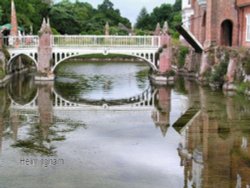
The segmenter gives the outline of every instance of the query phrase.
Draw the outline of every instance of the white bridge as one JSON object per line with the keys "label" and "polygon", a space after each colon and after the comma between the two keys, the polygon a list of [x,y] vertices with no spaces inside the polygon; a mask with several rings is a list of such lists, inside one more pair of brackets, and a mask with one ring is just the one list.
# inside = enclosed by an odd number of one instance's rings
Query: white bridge
{"label": "white bridge", "polygon": [[[74,110],[109,110],[119,110],[123,111],[130,110],[150,110],[154,109],[155,105],[155,100],[157,100],[157,91],[150,88],[149,88],[139,95],[131,97],[127,99],[113,100],[108,101],[102,100],[87,100],[82,99],[77,102],[72,102],[66,99],[65,99],[59,95],[53,89],[53,99],[51,99],[51,103],[46,103],[51,105],[52,108],[53,106],[53,110],[65,110],[69,111]],[[33,100],[26,104],[25,105],[19,104],[13,99],[12,99],[10,95],[11,102],[11,106],[10,108],[15,111],[16,110],[26,111],[33,110],[38,110],[39,107],[38,102],[38,98],[39,96],[38,91],[37,93]]]}
{"label": "white bridge", "polygon": [[[161,46],[161,36],[107,36],[79,35],[51,35],[50,44],[51,49],[52,47],[52,59],[53,61],[51,66],[53,71],[60,63],[70,58],[82,55],[93,54],[102,54],[106,55],[111,54],[118,54],[131,56],[139,58],[145,61],[153,70],[157,70],[159,62],[156,58],[156,54]],[[36,66],[38,65],[38,58],[39,36],[26,36],[14,37],[10,36],[3,39],[7,47],[11,57],[8,63],[8,67],[10,67],[12,60],[21,55],[24,55],[32,59]]]}

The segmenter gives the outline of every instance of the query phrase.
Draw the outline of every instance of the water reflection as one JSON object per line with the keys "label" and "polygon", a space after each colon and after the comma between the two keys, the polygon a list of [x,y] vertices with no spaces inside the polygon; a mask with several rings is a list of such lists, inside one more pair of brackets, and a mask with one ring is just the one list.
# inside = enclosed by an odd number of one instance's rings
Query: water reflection
{"label": "water reflection", "polygon": [[[30,78],[14,80],[5,88],[0,88],[0,148],[1,152],[0,159],[0,166],[5,172],[9,171],[9,167],[15,167],[20,157],[40,156],[61,157],[70,164],[53,169],[30,169],[23,168],[16,173],[11,171],[13,176],[19,177],[21,172],[27,174],[29,170],[36,175],[37,171],[48,172],[53,179],[65,177],[64,181],[68,185],[81,186],[83,180],[81,174],[84,174],[84,182],[87,182],[87,187],[101,187],[103,183],[109,187],[156,187],[224,187],[246,187],[250,185],[250,147],[249,143],[250,137],[250,103],[242,97],[225,97],[219,92],[213,92],[208,89],[200,87],[193,82],[182,79],[178,80],[174,86],[159,87],[155,86],[150,87],[149,94],[142,93],[146,86],[141,87],[141,98],[134,97],[134,101],[128,100],[113,106],[110,102],[108,108],[104,108],[102,103],[89,103],[85,104],[71,101],[72,94],[66,95],[62,99],[56,91],[57,85],[36,83]],[[47,182],[57,188],[57,182],[51,179]],[[14,178],[15,185],[21,182],[20,178]],[[74,176],[76,181],[67,178],[69,173],[70,177]],[[33,180],[40,178],[31,175]],[[10,185],[6,180],[3,185]],[[27,182],[25,187],[32,187]],[[101,183],[95,186],[93,182]],[[1,176],[7,178],[4,174],[0,173]]]}
{"label": "water reflection", "polygon": [[[178,149],[181,160],[181,164],[185,168],[184,172],[185,176],[185,187],[246,187],[250,185],[250,148],[248,143],[250,134],[250,122],[249,115],[250,106],[248,101],[241,97],[224,97],[221,93],[209,91],[200,87],[198,89],[199,98],[193,99],[189,97],[189,99],[194,101],[197,100],[200,104],[200,108],[187,124],[180,125],[178,130],[183,138]],[[189,89],[189,93],[195,90]]]}
{"label": "water reflection", "polygon": [[127,63],[112,62],[106,63],[96,63],[94,67],[92,63],[78,63],[76,62],[68,66],[67,62],[59,66],[57,70],[57,77],[55,87],[56,92],[61,96],[75,101],[84,100],[107,100],[124,99],[129,97],[134,96],[140,95],[142,90],[146,90],[150,85],[148,78],[148,74],[149,68],[146,66],[144,66],[140,63],[133,63],[132,66]]}

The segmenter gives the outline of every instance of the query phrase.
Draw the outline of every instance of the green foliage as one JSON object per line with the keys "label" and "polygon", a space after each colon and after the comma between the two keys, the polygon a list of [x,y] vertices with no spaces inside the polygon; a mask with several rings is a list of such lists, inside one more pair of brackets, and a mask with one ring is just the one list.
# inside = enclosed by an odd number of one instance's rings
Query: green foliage
{"label": "green foliage", "polygon": [[1,23],[3,12],[1,5],[0,8],[0,23]]}
{"label": "green foliage", "polygon": [[98,5],[97,9],[93,8],[89,3],[76,1],[77,2],[73,3],[68,0],[65,0],[53,6],[50,11],[51,25],[56,28],[59,33],[64,34],[94,34],[99,35],[104,34],[104,27],[107,21],[110,26],[110,34],[126,34],[118,26],[119,22],[127,27],[131,27],[131,24],[127,18],[122,17],[119,10],[113,8],[113,3],[108,0],[104,0],[102,4]]}
{"label": "green foliage", "polygon": [[178,56],[177,58],[178,62],[177,66],[179,67],[177,68],[181,68],[183,67],[185,63],[185,59],[187,55],[189,52],[189,48],[185,46],[180,45],[179,48]]}
{"label": "green foliage", "polygon": [[246,61],[248,62],[245,62],[243,68],[244,66],[245,73],[248,75],[250,75],[250,61]]}
{"label": "green foliage", "polygon": [[136,35],[149,35],[152,33],[150,31],[146,30],[139,29],[135,29],[135,31],[134,31]]}
{"label": "green foliage", "polygon": [[60,35],[60,33],[53,27],[50,29],[52,30],[52,34],[55,35]]}
{"label": "green foliage", "polygon": [[[86,2],[82,2],[78,1],[72,2],[68,0],[63,0],[58,3],[53,5],[52,0],[19,0],[15,2],[19,26],[24,27],[26,33],[30,32],[30,26],[32,25],[34,30],[34,34],[36,34],[40,28],[42,21],[43,17],[49,17],[52,25],[55,29],[52,33],[59,34],[57,33],[66,34],[104,34],[104,27],[106,22],[108,21],[111,27],[115,27],[119,30],[117,34],[124,34],[124,31],[120,31],[117,24],[121,23],[130,29],[131,25],[130,21],[126,18],[122,17],[119,10],[114,8],[113,3],[108,0],[104,0],[102,4],[99,5],[97,9],[93,8],[92,5]],[[10,0],[0,0],[0,21],[2,20],[3,23],[10,23]]]}
{"label": "green foliage", "polygon": [[135,27],[141,29],[145,30],[149,30],[151,29],[150,26],[151,26],[150,21],[151,23],[150,17],[145,7],[143,7],[140,12],[137,18]]}
{"label": "green foliage", "polygon": [[[17,0],[19,1],[15,1],[15,4],[17,13],[17,17],[19,25],[20,26],[25,28],[26,32],[28,32],[31,24],[34,28],[34,31],[38,31],[40,27],[42,20],[43,17],[47,17],[51,4],[48,0],[47,1],[43,0],[44,1],[38,0]],[[2,16],[0,15],[3,24],[8,23],[10,23],[10,18],[11,4],[10,6],[11,1],[9,0],[2,0],[0,1],[0,5],[2,8]]]}
{"label": "green foliage", "polygon": [[178,32],[175,30],[175,26],[181,23],[181,0],[177,0],[175,4],[173,5],[165,3],[160,6],[153,9],[152,13],[149,14],[145,8],[142,8],[137,18],[136,27],[138,29],[153,31],[159,22],[162,26],[164,22],[164,21],[168,21],[169,27],[170,27],[169,31],[171,35],[175,38],[178,38],[179,36]]}
{"label": "green foliage", "polygon": [[2,49],[2,53],[3,52],[6,59],[9,60],[10,59],[10,55],[8,51],[4,46]]}
{"label": "green foliage", "polygon": [[244,94],[246,94],[244,93],[248,90],[250,90],[250,83],[248,82],[241,82],[237,84],[236,85],[236,89],[237,93]]}
{"label": "green foliage", "polygon": [[3,79],[5,77],[5,73],[2,67],[0,67],[0,79]]}
{"label": "green foliage", "polygon": [[217,83],[221,85],[224,83],[224,76],[226,75],[227,71],[228,63],[226,62],[222,62],[218,64],[217,64],[214,66],[209,79],[209,82],[213,83]]}
{"label": "green foliage", "polygon": [[250,75],[250,52],[248,51],[244,54],[244,58],[242,60],[243,67],[246,74],[249,75]]}

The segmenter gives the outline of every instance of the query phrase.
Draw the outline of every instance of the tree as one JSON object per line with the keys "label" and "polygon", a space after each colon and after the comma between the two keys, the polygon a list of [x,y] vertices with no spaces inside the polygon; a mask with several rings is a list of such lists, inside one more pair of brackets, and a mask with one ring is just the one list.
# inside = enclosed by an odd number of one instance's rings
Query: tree
{"label": "tree", "polygon": [[3,13],[2,8],[0,5],[0,21],[1,23]]}
{"label": "tree", "polygon": [[144,30],[148,29],[151,24],[150,23],[150,17],[145,7],[143,7],[140,12],[137,18],[136,23],[136,28],[141,29],[146,29]]}
{"label": "tree", "polygon": [[104,0],[102,4],[98,5],[98,10],[102,11],[106,11],[113,10],[113,6],[114,6],[112,2],[108,0]]}
{"label": "tree", "polygon": [[137,30],[145,30],[145,32],[152,31],[150,32],[154,31],[155,27],[156,27],[157,23],[160,23],[162,27],[165,20],[169,23],[170,30],[170,34],[174,37],[178,37],[178,34],[176,30],[175,31],[175,26],[181,23],[181,0],[176,0],[175,4],[171,5],[172,4],[167,4],[165,3],[153,9],[152,13],[148,14],[146,9],[145,8],[145,7],[141,10],[137,18],[136,27]]}

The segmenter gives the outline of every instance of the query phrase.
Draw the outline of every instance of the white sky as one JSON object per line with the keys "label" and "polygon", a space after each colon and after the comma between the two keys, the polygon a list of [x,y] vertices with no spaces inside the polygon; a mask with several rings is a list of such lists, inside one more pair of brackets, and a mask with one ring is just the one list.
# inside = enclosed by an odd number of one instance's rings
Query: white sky
{"label": "white sky", "polygon": [[[114,4],[114,8],[119,9],[121,13],[121,15],[127,18],[134,24],[139,13],[142,8],[143,7],[145,6],[149,13],[156,7],[159,6],[164,3],[173,3],[176,1],[174,0],[109,0]],[[104,1],[102,0],[82,0],[82,2],[87,2],[91,4],[96,8],[98,4],[100,4]],[[61,0],[55,0],[55,2],[59,2]],[[70,1],[74,2],[74,0],[72,0]]]}

